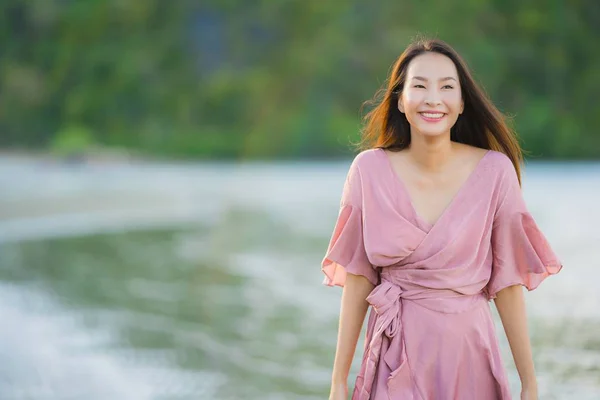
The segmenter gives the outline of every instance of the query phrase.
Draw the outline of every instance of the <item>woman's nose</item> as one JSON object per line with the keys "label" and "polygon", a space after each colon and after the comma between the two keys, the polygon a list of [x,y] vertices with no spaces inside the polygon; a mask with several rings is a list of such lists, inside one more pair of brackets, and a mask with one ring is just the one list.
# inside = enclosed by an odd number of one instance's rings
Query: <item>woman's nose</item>
{"label": "woman's nose", "polygon": [[430,106],[435,106],[441,104],[440,95],[437,90],[433,89],[435,90],[430,90],[427,92],[427,96],[425,100],[425,103]]}
{"label": "woman's nose", "polygon": [[435,106],[441,104],[441,101],[437,99],[429,98],[430,99],[426,99],[425,103],[430,106]]}

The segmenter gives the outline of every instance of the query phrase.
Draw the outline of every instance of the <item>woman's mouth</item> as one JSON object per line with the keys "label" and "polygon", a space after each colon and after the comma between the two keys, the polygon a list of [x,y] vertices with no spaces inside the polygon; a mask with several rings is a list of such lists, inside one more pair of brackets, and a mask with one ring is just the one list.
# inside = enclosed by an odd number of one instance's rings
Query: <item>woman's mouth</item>
{"label": "woman's mouth", "polygon": [[445,115],[445,113],[436,113],[424,112],[420,112],[419,114],[425,121],[430,122],[437,122],[441,120]]}

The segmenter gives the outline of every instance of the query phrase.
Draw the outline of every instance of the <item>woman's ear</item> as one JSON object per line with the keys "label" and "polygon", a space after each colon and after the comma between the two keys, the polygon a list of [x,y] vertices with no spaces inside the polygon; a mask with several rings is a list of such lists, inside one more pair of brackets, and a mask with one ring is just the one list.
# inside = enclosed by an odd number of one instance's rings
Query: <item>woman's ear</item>
{"label": "woman's ear", "polygon": [[464,110],[464,100],[461,100],[461,105],[459,114],[462,114]]}
{"label": "woman's ear", "polygon": [[399,95],[397,104],[398,110],[402,113],[404,113],[404,107],[402,101],[402,96],[400,96]]}

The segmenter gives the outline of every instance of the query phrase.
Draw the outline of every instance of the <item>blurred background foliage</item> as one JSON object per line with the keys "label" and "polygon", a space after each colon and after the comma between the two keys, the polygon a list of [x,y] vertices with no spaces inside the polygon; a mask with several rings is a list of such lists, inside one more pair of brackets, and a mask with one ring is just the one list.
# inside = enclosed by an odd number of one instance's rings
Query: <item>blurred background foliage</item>
{"label": "blurred background foliage", "polygon": [[3,0],[0,6],[0,148],[51,151],[59,154],[117,148],[148,155],[173,158],[321,158],[351,152],[348,142],[357,139],[360,126],[360,106],[383,84],[392,63],[417,32],[447,40],[464,56],[478,79],[502,111],[511,115],[524,146],[535,158],[600,158],[599,107],[596,94],[600,93],[600,52],[596,51],[600,33],[600,3],[596,0],[465,0],[458,2],[434,0],[426,4],[413,0],[367,2],[355,0],[335,1],[307,0],[207,0],[199,1],[123,0]]}

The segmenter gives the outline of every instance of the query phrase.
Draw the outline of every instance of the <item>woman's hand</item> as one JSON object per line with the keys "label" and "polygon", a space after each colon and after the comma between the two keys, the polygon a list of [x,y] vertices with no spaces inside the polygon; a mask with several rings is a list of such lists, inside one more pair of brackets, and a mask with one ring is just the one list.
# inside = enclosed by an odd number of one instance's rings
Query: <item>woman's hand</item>
{"label": "woman's hand", "polygon": [[329,395],[329,400],[347,400],[348,396],[348,388],[346,383],[342,383],[338,384],[335,384],[331,386],[330,397]]}
{"label": "woman's hand", "polygon": [[538,398],[537,387],[529,387],[527,388],[523,388],[521,392],[521,400],[538,400]]}

